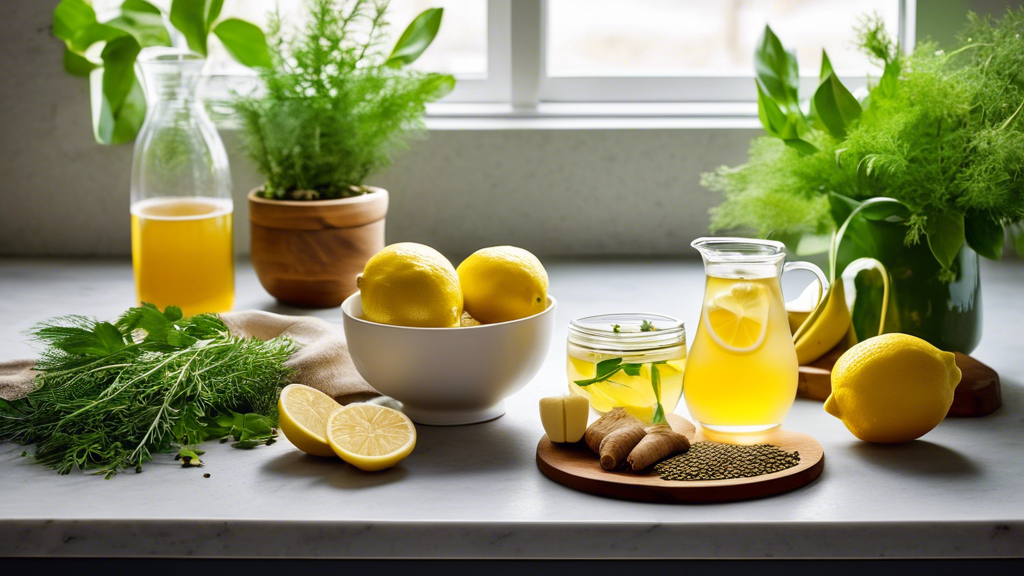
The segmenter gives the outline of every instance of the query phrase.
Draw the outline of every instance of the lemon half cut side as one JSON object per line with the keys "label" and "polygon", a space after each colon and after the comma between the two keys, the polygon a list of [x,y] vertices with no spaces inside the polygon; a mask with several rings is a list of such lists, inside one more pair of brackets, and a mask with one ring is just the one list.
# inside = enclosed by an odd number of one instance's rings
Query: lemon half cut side
{"label": "lemon half cut side", "polygon": [[300,384],[290,384],[283,389],[279,398],[279,427],[287,439],[299,450],[315,456],[332,457],[337,456],[326,439],[327,422],[331,414],[343,406],[329,396],[311,387]]}
{"label": "lemon half cut side", "polygon": [[335,411],[330,417],[327,424],[327,439],[334,452],[346,462],[364,471],[375,471],[389,468],[397,464],[412,452],[416,443],[416,430],[411,420],[402,412],[382,406],[370,404],[353,404]]}
{"label": "lemon half cut side", "polygon": [[765,342],[770,302],[767,291],[763,285],[747,282],[735,283],[728,291],[721,292],[714,297],[705,315],[705,325],[711,337],[719,346],[736,353],[743,353],[755,350]]}

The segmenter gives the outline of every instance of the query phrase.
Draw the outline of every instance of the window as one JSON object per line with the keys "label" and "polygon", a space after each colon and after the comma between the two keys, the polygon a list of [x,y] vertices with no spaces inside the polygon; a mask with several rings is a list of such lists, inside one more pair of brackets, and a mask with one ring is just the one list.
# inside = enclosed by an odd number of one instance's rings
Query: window
{"label": "window", "polygon": [[[549,110],[568,102],[744,103],[746,111],[757,98],[753,83],[753,50],[765,23],[769,23],[787,46],[796,49],[805,85],[801,92],[808,95],[816,86],[822,48],[826,48],[835,69],[853,91],[865,84],[866,74],[881,74],[854,46],[854,25],[863,14],[878,13],[903,46],[912,46],[915,0],[642,0],[391,0],[391,34],[396,38],[417,13],[434,6],[446,8],[441,30],[433,45],[414,66],[454,74],[459,82],[445,102],[513,103],[529,110],[539,103],[551,103]],[[304,0],[225,0],[222,14],[265,24],[267,12],[276,9],[293,25],[301,23]],[[228,83],[236,87],[250,71],[233,62],[215,39],[211,38],[208,94],[227,94]]]}
{"label": "window", "polygon": [[753,83],[753,53],[767,21],[786,46],[796,50],[802,75],[810,80],[806,95],[817,82],[822,47],[827,50],[834,68],[841,76],[862,84],[866,73],[881,74],[856,47],[854,25],[865,14],[877,13],[891,32],[899,32],[901,2],[897,0],[735,0],[728,2],[709,2],[705,0],[634,0],[627,4],[613,0],[546,0],[545,5],[544,74],[539,99],[549,101],[751,101],[757,99]]}

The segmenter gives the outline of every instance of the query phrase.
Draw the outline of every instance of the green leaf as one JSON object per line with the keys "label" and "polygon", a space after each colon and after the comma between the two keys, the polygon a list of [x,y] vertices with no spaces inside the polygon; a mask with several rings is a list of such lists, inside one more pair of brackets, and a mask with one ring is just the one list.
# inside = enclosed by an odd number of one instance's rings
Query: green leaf
{"label": "green leaf", "polygon": [[786,115],[779,106],[777,102],[770,97],[762,87],[761,82],[756,82],[758,93],[758,110],[759,118],[766,131],[770,134],[785,139],[797,137],[796,131],[790,126]]}
{"label": "green leaf", "polygon": [[1001,259],[1005,237],[1005,233],[1002,225],[985,214],[976,210],[967,210],[964,220],[965,230],[965,238],[968,245],[981,255],[992,260],[997,260]]}
{"label": "green leaf", "polygon": [[799,137],[798,131],[792,116],[787,115],[772,98],[767,95],[760,82],[756,82],[758,93],[758,111],[760,120],[768,133],[783,140],[786,145],[795,149],[803,155],[813,154],[819,150],[815,146]]}
{"label": "green leaf", "polygon": [[622,360],[621,358],[612,358],[599,362],[596,366],[596,376],[599,377],[605,376],[618,370]]}
{"label": "green leaf", "polygon": [[629,376],[635,377],[640,375],[642,364],[628,363],[630,364],[622,364],[622,368],[625,373]]}
{"label": "green leaf", "polygon": [[[826,79],[829,75],[833,73],[833,69],[829,58],[825,50],[822,48],[822,59],[819,77],[819,84]],[[810,98],[809,105],[808,118],[814,123],[824,129],[824,127],[820,122],[813,98]]]}
{"label": "green leaf", "polygon": [[819,77],[819,83],[825,80],[828,76],[833,74],[833,69],[829,58],[826,51],[822,48],[822,59],[820,72]]}
{"label": "green leaf", "polygon": [[219,16],[225,0],[207,0],[207,4],[205,18],[206,29],[209,30],[213,27],[213,24]]}
{"label": "green leaf", "polygon": [[663,406],[660,401],[661,393],[661,384],[660,371],[657,364],[660,363],[652,363],[651,368],[651,382],[655,398],[656,398],[656,408],[651,423],[656,424],[668,422],[665,417]]}
{"label": "green leaf", "polygon": [[585,387],[590,385],[608,380],[622,369],[621,358],[611,358],[600,362],[596,365],[594,378],[574,381],[578,386]]}
{"label": "green leaf", "polygon": [[190,49],[203,56],[207,56],[207,39],[208,31],[206,18],[207,12],[206,0],[173,0],[170,12],[170,23],[183,34]]}
{"label": "green leaf", "polygon": [[251,67],[271,68],[273,64],[263,31],[253,24],[237,19],[228,19],[218,23],[212,32],[219,38],[231,56],[244,65]]}
{"label": "green leaf", "polygon": [[963,214],[957,214],[935,213],[927,217],[926,232],[929,247],[938,262],[946,269],[950,269],[965,240],[965,226]]}
{"label": "green leaf", "polygon": [[100,23],[95,23],[81,29],[76,33],[68,44],[68,47],[79,54],[83,54],[89,47],[98,42],[108,42],[117,38],[129,36],[128,32],[119,28]]}
{"label": "green leaf", "polygon": [[164,309],[163,315],[166,319],[172,322],[175,322],[183,317],[183,313],[179,306],[169,305]]}
{"label": "green leaf", "polygon": [[457,83],[453,75],[430,73],[424,81],[424,92],[430,95],[429,100],[434,101],[441,99],[452,91]]}
{"label": "green leaf", "polygon": [[788,146],[795,149],[801,154],[806,156],[818,152],[818,148],[809,142],[800,138],[790,138],[784,139],[784,143]]}
{"label": "green leaf", "polygon": [[60,39],[69,42],[79,30],[97,22],[96,15],[91,5],[83,0],[62,0],[54,10],[53,17],[53,35]]}
{"label": "green leaf", "polygon": [[119,144],[132,141],[140,128],[145,115],[146,105],[143,90],[134,73],[134,67],[137,56],[141,48],[133,36],[127,35],[109,41],[102,52],[103,68],[96,69],[90,75],[90,86],[94,133],[96,140],[102,144]]}
{"label": "green leaf", "polygon": [[777,103],[791,112],[799,113],[799,102],[798,95],[799,73],[797,59],[794,52],[785,50],[781,42],[768,25],[766,26],[755,53],[755,68],[756,76],[767,92]]}
{"label": "green leaf", "polygon": [[413,20],[399,38],[385,63],[386,66],[396,68],[410,64],[416,60],[430,45],[438,32],[442,20],[443,8],[433,8],[424,11]]}
{"label": "green leaf", "polygon": [[99,66],[83,56],[75,53],[69,48],[65,48],[63,61],[65,71],[71,75],[83,77],[88,77],[91,71]]}
{"label": "green leaf", "polygon": [[164,24],[163,17],[159,9],[144,0],[126,0],[121,7],[121,15],[105,23],[109,25],[119,28],[133,35],[143,47],[152,46],[171,46],[171,40],[167,29]]}
{"label": "green leaf", "polygon": [[847,128],[860,116],[862,111],[859,103],[832,72],[819,86],[813,97],[814,106],[819,120],[834,137],[840,139],[845,137]]}

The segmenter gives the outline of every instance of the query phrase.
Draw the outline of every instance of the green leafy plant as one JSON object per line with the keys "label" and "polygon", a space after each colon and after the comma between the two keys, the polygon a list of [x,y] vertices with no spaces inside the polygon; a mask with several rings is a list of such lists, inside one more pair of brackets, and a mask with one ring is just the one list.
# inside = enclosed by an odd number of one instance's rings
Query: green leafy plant
{"label": "green leafy plant", "polygon": [[235,438],[237,448],[250,448],[275,441],[278,393],[292,371],[283,365],[295,348],[287,338],[263,341],[233,337],[217,315],[203,314],[185,318],[176,306],[161,311],[151,304],[129,309],[115,324],[73,315],[54,319],[33,328],[32,337],[46,346],[37,365],[36,388],[24,398],[10,402],[0,400],[0,440],[36,445],[34,458],[64,475],[75,469],[94,470],[109,477],[128,467],[141,473],[143,464],[152,460],[153,454],[177,451],[186,464],[203,452],[192,447],[210,439]]}
{"label": "green leafy plant", "polygon": [[[94,135],[100,144],[119,144],[133,141],[145,118],[146,104],[142,87],[135,73],[135,62],[142,49],[153,46],[172,46],[172,38],[160,9],[144,0],[124,0],[114,17],[100,23],[90,2],[86,0],[61,0],[53,14],[53,35],[65,43],[64,68],[70,74],[89,78]],[[242,64],[252,67],[265,67],[271,64],[264,33],[254,24],[235,18],[219,19],[224,0],[173,0],[167,18],[171,25],[184,36],[189,48],[203,56],[207,56],[207,40],[210,34],[217,36],[231,55]]]}
{"label": "green leafy plant", "polygon": [[[1009,227],[1019,250],[1024,216],[1024,113],[1024,41],[1019,32],[1024,26],[1024,9],[1017,9],[996,20],[971,15],[955,49],[947,53],[925,41],[911,55],[903,54],[877,17],[865,19],[858,31],[862,49],[883,67],[883,73],[860,101],[837,78],[824,51],[817,90],[805,103],[797,96],[798,62],[767,27],[755,55],[759,115],[768,135],[753,140],[746,165],[722,168],[701,177],[705,187],[725,193],[725,202],[712,210],[712,229],[747,229],[763,235],[825,234],[843,227],[849,218],[898,222],[906,226],[906,243],[926,242],[947,280],[953,277],[952,265],[964,242],[984,257],[999,258],[1003,249],[1004,227]],[[853,223],[844,230],[852,245],[868,241]],[[860,212],[856,208],[873,197],[887,199]],[[836,247],[842,262],[844,247]]]}
{"label": "green leafy plant", "polygon": [[361,183],[370,174],[389,165],[393,151],[405,145],[406,138],[421,129],[425,103],[439,98],[451,91],[455,82],[453,76],[419,72],[405,68],[424,52],[436,36],[442,17],[442,9],[425,10],[409,25],[390,52],[385,52],[387,1],[377,0],[308,0],[308,22],[298,34],[285,34],[280,18],[273,18],[268,28],[272,66],[261,71],[262,94],[238,98],[234,105],[246,133],[246,151],[265,181],[261,195],[274,199],[323,199],[347,197],[367,192]]}

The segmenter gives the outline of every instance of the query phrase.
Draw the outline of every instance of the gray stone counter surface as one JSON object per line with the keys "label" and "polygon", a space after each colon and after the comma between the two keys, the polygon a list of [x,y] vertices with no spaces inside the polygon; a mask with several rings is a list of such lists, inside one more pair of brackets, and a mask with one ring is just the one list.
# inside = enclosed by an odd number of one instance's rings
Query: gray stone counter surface
{"label": "gray stone counter surface", "polygon": [[[489,423],[459,427],[418,426],[419,441],[413,454],[396,468],[378,474],[365,474],[343,463],[304,456],[285,440],[247,452],[211,442],[202,469],[183,469],[167,456],[147,465],[143,474],[125,473],[109,480],[79,473],[61,476],[21,456],[24,447],[0,444],[0,556],[74,556],[559,558],[1000,557],[1024,555],[1024,308],[1024,268],[1020,261],[983,262],[984,337],[974,356],[996,369],[1002,377],[1004,406],[984,419],[950,419],[918,441],[892,448],[861,443],[814,401],[798,399],[784,426],[817,437],[827,454],[824,474],[809,486],[777,497],[745,502],[704,505],[658,505],[611,500],[576,492],[548,480],[535,468],[535,446],[543,433],[537,413],[538,398],[565,392],[564,342],[568,320],[595,313],[642,310],[679,316],[692,332],[698,318],[703,287],[702,266],[694,260],[548,261],[552,294],[560,301],[557,329],[546,364],[532,383],[507,401],[508,414]],[[127,261],[59,260],[0,260],[0,361],[33,355],[23,331],[47,317],[72,313],[112,318],[134,302],[131,268]],[[280,306],[260,288],[247,262],[238,265],[237,309],[253,308],[293,314],[311,313],[340,323],[339,309],[310,312]],[[786,284],[791,297],[800,288]]]}

